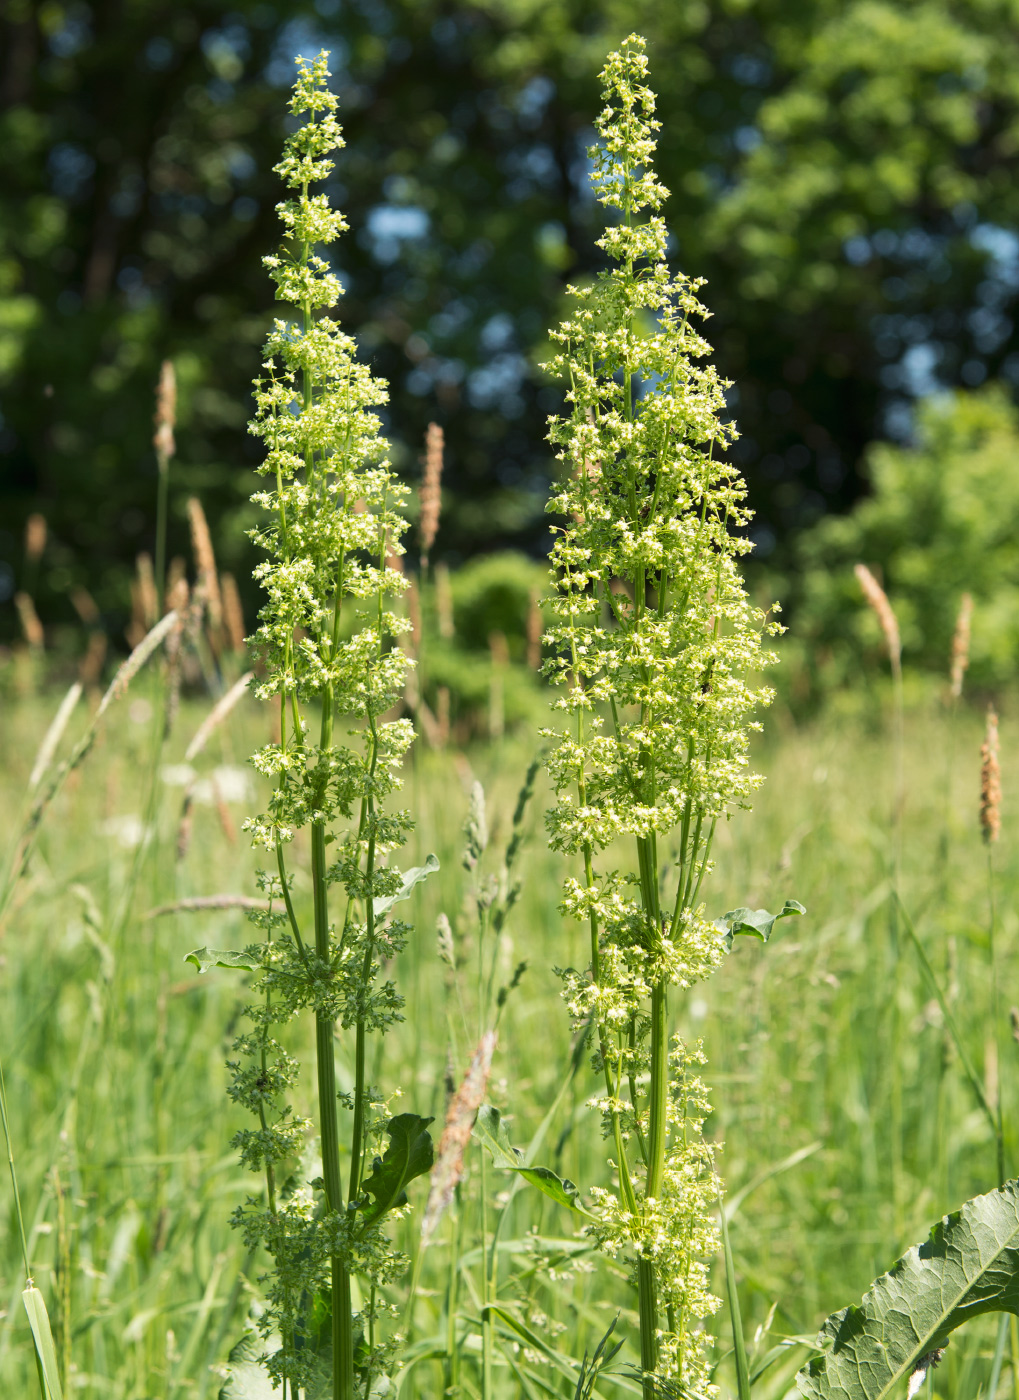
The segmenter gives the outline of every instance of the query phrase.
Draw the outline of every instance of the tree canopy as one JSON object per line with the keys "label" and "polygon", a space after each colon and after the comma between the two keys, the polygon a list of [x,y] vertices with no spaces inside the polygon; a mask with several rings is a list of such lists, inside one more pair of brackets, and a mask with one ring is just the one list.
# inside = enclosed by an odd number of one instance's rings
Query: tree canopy
{"label": "tree canopy", "polygon": [[586,173],[603,54],[634,27],[645,32],[662,125],[660,159],[674,263],[708,282],[701,295],[741,438],[733,450],[749,483],[760,553],[781,565],[793,533],[826,511],[847,509],[866,486],[858,466],[871,439],[908,437],[913,403],[936,387],[1019,380],[1019,348],[1012,314],[1019,278],[1014,161],[1019,135],[1018,5],[987,0],[799,0],[473,0],[198,1],[186,7],[126,0],[4,0],[0,8],[0,489],[0,592],[9,597],[21,565],[20,522],[40,508],[53,525],[40,588],[43,617],[70,616],[67,587],[85,582],[111,618],[126,605],[125,574],[154,531],[153,389],[161,359],[172,356],[182,385],[178,458],[173,467],[173,549],[183,550],[186,494],[201,494],[227,564],[246,574],[248,498],[257,446],[244,430],[272,293],[259,260],[273,245],[273,207],[282,194],[273,173],[295,54],[329,47],[345,140],[330,193],[352,225],[333,253],[347,291],[339,313],[392,391],[388,425],[401,471],[414,480],[426,423],[441,421],[448,443],[448,497],[437,550],[454,559],[508,542],[539,551],[547,535],[542,505],[554,463],[543,435],[562,392],[542,368],[567,279],[588,278],[600,264]]}

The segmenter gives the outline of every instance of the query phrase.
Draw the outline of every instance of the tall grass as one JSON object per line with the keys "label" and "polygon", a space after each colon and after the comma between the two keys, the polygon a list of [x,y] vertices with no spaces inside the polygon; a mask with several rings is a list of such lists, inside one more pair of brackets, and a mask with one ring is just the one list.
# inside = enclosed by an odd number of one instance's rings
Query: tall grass
{"label": "tall grass", "polygon": [[[87,778],[71,778],[39,834],[33,866],[12,903],[0,987],[9,1110],[33,1272],[51,1305],[59,1356],[68,1335],[73,1370],[69,1391],[89,1398],[217,1394],[227,1354],[258,1294],[262,1258],[249,1258],[225,1222],[250,1188],[225,1144],[247,1116],[226,1107],[223,1065],[245,995],[244,973],[218,969],[197,978],[182,957],[198,943],[239,948],[248,938],[241,910],[145,916],[152,909],[195,895],[249,891],[255,858],[243,843],[230,844],[214,804],[195,802],[194,838],[185,860],[174,860],[180,789],[161,782],[153,835],[145,853],[124,932],[115,937],[118,903],[144,801],[151,728],[142,707],[111,731],[100,731]],[[946,1061],[944,1020],[915,959],[901,957],[894,987],[888,980],[887,740],[846,702],[806,730],[780,720],[755,761],[768,778],[753,815],[720,829],[715,848],[718,913],[743,898],[764,905],[794,885],[810,917],[784,926],[767,948],[738,940],[723,980],[706,983],[682,1012],[680,1030],[705,1039],[715,1109],[709,1126],[735,1208],[729,1222],[752,1371],[783,1338],[812,1335],[817,1322],[861,1291],[932,1219],[987,1186],[996,1145],[957,1056]],[[511,1141],[526,1149],[558,1097],[538,1158],[567,1178],[592,1181],[591,1164],[603,1159],[586,1101],[587,1088],[569,1069],[572,1046],[550,965],[582,964],[585,939],[565,929],[555,911],[561,864],[548,850],[537,813],[549,799],[539,772],[520,867],[521,891],[504,926],[496,984],[527,960],[517,988],[505,1001],[493,1058],[489,1098],[513,1113]],[[962,708],[957,715],[957,758],[952,767],[947,882],[933,859],[945,777],[928,755],[943,746],[946,720],[935,701],[908,703],[902,862],[903,901],[919,912],[918,933],[939,976],[954,940],[958,1033],[974,1066],[982,1066],[987,1022],[986,864],[978,824],[978,760],[983,718]],[[513,1179],[488,1165],[488,1181],[507,1214],[498,1239],[498,1302],[532,1336],[575,1362],[592,1351],[618,1312],[632,1336],[631,1301],[622,1279],[598,1282],[585,1270],[590,1259],[568,1217],[538,1193],[511,1191]],[[477,958],[476,912],[460,862],[472,780],[483,782],[496,876],[530,745],[517,740],[451,755],[417,752],[406,797],[420,815],[408,860],[436,851],[443,869],[411,898],[409,915],[420,931],[445,911],[455,931],[458,957],[473,967]],[[468,1395],[481,1386],[480,1258],[477,1148],[467,1148],[466,1168],[448,1222],[441,1226],[417,1265],[418,1223],[405,1225],[399,1241],[418,1269],[404,1395],[428,1397],[440,1392],[448,1356],[448,1322]],[[407,1020],[387,1038],[387,1065],[420,1112],[444,1117],[449,1027],[463,1027],[456,991],[432,938],[421,931],[403,955],[398,984],[408,1000]],[[0,1389],[28,1395],[36,1384],[33,1351],[19,1297],[23,1269],[9,1200],[2,1260],[7,1316],[0,1323]],[[541,1375],[554,1394],[572,1395],[576,1381],[494,1314],[493,1374],[496,1395],[526,1395],[511,1366]],[[954,1342],[932,1380],[936,1393],[971,1400],[991,1376],[996,1324],[980,1322]],[[9,811],[23,790],[48,715],[36,703],[9,704],[1,741],[3,801]],[[246,697],[200,755],[201,773],[228,768],[270,734],[270,709]],[[1006,897],[1000,903],[997,944],[999,976],[1007,998],[1018,974],[1017,917]],[[1001,1076],[1006,1168],[1015,1169],[1018,1140],[1011,1042],[1005,1042]],[[902,1082],[902,1204],[897,1212],[888,1133],[894,1062]],[[784,1344],[754,1388],[762,1396],[781,1395],[807,1352]],[[451,1079],[462,1081],[475,1045],[473,974],[463,977],[466,1026],[458,1030]],[[212,703],[185,702],[164,760],[173,769]],[[296,906],[306,918],[311,908],[311,849],[300,837],[292,853]],[[1016,789],[1018,729],[1006,718],[1000,732],[1005,794]],[[1018,874],[1006,808],[995,879],[1006,892]],[[719,1318],[719,1381],[734,1393],[726,1329]],[[447,1318],[454,1238],[461,1244],[456,1303]],[[299,1025],[286,1043],[298,1058],[313,1049]],[[355,1080],[342,1046],[336,1067],[341,1088]],[[637,1362],[630,1342],[609,1370]],[[602,1374],[596,1394],[627,1393]],[[402,1308],[411,1273],[392,1288]],[[886,1003],[900,1002],[895,1036]],[[142,677],[134,699],[152,702]]]}

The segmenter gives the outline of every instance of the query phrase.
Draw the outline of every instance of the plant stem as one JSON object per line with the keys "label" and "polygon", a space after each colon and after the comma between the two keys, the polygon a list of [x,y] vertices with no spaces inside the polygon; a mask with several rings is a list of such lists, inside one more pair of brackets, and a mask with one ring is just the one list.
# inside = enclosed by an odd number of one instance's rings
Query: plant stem
{"label": "plant stem", "polygon": [[[326,1199],[330,1211],[342,1212],[344,1208],[340,1171],[334,1043],[334,1024],[331,1014],[316,1009],[316,1047],[320,1134]],[[333,1400],[354,1400],[353,1327],[350,1304],[350,1278],[343,1259],[334,1253],[331,1258],[333,1377]],[[312,877],[316,955],[324,972],[331,964],[331,954],[326,865],[326,833],[324,820],[311,823]],[[332,697],[328,691],[323,700],[320,748],[324,754],[332,743]]]}
{"label": "plant stem", "polygon": [[992,1007],[993,1043],[997,1066],[994,1101],[992,1105],[996,1118],[996,1154],[997,1184],[1001,1185],[1006,1179],[1005,1171],[1001,1079],[1003,1068],[1000,1043],[1000,995],[997,973],[996,942],[997,923],[992,846],[987,843],[987,865],[989,928],[988,949],[992,994]]}

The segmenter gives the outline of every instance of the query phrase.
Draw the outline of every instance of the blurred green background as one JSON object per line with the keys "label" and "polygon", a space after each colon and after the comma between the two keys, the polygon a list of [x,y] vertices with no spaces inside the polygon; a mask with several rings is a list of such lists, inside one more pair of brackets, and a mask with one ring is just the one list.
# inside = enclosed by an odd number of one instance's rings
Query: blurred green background
{"label": "blurred green background", "polygon": [[[151,417],[159,361],[172,356],[181,383],[179,454],[173,470],[170,554],[186,552],[185,498],[199,493],[213,526],[220,563],[249,589],[248,502],[257,445],[247,434],[248,390],[273,302],[259,258],[276,243],[277,160],[295,54],[328,46],[347,139],[329,190],[352,224],[334,254],[348,292],[340,311],[392,393],[388,425],[400,469],[415,482],[426,423],[438,420],[447,432],[446,500],[435,557],[450,563],[507,546],[541,557],[548,536],[543,504],[554,463],[543,433],[562,396],[540,369],[567,280],[592,273],[600,211],[587,193],[587,157],[604,53],[635,27],[646,34],[662,124],[660,162],[677,266],[707,280],[708,325],[742,436],[733,453],[749,479],[761,589],[782,595],[817,676],[842,674],[869,637],[844,615],[860,601],[830,569],[860,544],[910,618],[906,652],[943,662],[958,586],[931,595],[898,546],[885,559],[874,520],[823,533],[887,475],[903,450],[921,453],[894,489],[916,489],[949,460],[914,413],[932,395],[942,422],[975,413],[1006,457],[1019,347],[1012,311],[1019,285],[1015,156],[1019,138],[1019,36],[1014,3],[750,0],[344,0],[172,5],[150,0],[3,0],[0,32],[0,633],[14,638],[26,517],[42,511],[51,531],[32,589],[47,629],[76,621],[69,591],[85,585],[117,638],[130,611],[129,579],[137,552],[152,549],[156,486]],[[1008,503],[969,525],[971,554],[982,559],[1009,524]],[[1000,380],[983,410],[935,397],[953,386],[968,392]],[[956,528],[943,510],[931,528]]]}

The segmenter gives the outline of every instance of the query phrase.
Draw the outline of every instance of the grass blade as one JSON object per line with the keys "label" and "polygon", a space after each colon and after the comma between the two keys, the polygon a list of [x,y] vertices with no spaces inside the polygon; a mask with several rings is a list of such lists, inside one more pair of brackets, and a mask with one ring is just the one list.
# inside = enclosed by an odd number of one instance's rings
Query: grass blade
{"label": "grass blade", "polygon": [[56,1353],[47,1310],[43,1295],[32,1283],[21,1294],[29,1320],[41,1372],[49,1400],[64,1400],[57,1364]]}
{"label": "grass blade", "polygon": [[725,1264],[726,1292],[732,1331],[739,1400],[750,1400],[751,1394],[750,1372],[745,1345],[740,1307],[726,1213],[716,1179]]}

